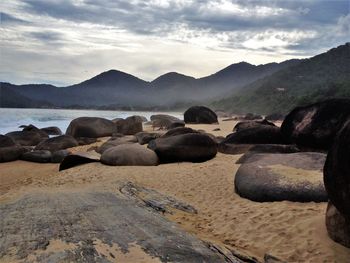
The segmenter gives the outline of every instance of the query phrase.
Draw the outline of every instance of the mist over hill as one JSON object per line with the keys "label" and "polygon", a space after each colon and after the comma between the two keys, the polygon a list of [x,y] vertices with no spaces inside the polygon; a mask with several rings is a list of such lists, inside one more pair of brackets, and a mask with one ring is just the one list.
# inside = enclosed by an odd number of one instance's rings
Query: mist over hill
{"label": "mist over hill", "polygon": [[152,81],[148,82],[127,73],[115,70],[106,71],[92,78],[77,84],[65,87],[58,87],[46,84],[32,85],[18,85],[2,82],[0,89],[0,107],[42,107],[111,109],[154,110],[160,109],[167,110],[184,108],[196,104],[207,104],[215,108],[235,112],[253,112],[260,113],[285,112],[297,105],[329,97],[350,97],[350,44],[348,43],[309,59],[299,60],[290,60],[280,63],[271,63],[257,66],[244,62],[233,64],[209,76],[198,79],[175,72],[170,72],[160,76]]}

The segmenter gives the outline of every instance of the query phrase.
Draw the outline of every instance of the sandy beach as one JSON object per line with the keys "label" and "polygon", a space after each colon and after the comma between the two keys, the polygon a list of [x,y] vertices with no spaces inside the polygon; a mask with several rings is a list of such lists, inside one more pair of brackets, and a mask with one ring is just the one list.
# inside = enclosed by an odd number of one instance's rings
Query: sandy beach
{"label": "sandy beach", "polygon": [[[86,189],[98,189],[102,191],[118,191],[118,186],[126,182],[130,182],[176,198],[196,208],[199,213],[193,214],[177,212],[171,215],[166,215],[168,219],[175,222],[186,231],[202,239],[233,249],[262,261],[266,253],[288,262],[348,262],[350,257],[350,250],[336,243],[329,238],[326,231],[325,220],[326,203],[269,202],[261,203],[253,202],[238,196],[234,191],[234,176],[239,166],[235,162],[242,155],[226,155],[219,153],[215,158],[204,163],[182,163],[164,164],[153,167],[117,167],[107,166],[100,163],[91,163],[60,172],[57,164],[40,164],[21,161],[0,164],[0,203],[5,204],[22,197],[27,193],[64,192]],[[192,128],[203,130],[216,136],[225,136],[231,132],[236,121],[221,121],[217,125],[187,125]],[[121,253],[119,258],[125,260],[133,258],[137,259],[140,252],[135,247],[135,253],[127,257]],[[77,147],[76,151],[83,151],[92,147],[92,145]],[[138,262],[158,262],[153,259]],[[104,139],[94,145],[100,145]],[[144,129],[151,130],[151,126]],[[213,130],[219,128],[218,132]]]}

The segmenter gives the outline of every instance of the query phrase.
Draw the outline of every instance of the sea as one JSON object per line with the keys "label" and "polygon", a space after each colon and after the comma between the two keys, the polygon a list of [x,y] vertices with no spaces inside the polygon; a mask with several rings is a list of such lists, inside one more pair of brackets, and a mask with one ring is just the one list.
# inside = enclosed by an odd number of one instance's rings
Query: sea
{"label": "sea", "polygon": [[100,117],[112,120],[115,118],[125,118],[134,115],[140,115],[145,117],[149,120],[151,115],[156,114],[168,114],[183,119],[183,113],[177,112],[154,112],[132,111],[111,111],[89,110],[79,110],[57,109],[32,109],[0,108],[0,134],[5,134],[9,132],[21,130],[18,126],[31,124],[39,128],[42,128],[51,126],[55,126],[61,129],[64,134],[70,122],[74,119],[80,117]]}

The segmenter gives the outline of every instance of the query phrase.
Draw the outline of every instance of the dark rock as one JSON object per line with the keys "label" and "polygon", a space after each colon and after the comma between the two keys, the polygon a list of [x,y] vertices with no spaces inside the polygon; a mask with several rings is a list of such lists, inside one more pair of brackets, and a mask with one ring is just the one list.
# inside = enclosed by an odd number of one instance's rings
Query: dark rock
{"label": "dark rock", "polygon": [[159,158],[161,163],[178,162],[188,161],[189,162],[203,162],[211,159],[215,157],[217,152],[217,143],[208,136],[204,134],[191,133],[189,134],[185,134],[163,138],[159,138],[151,141],[148,145],[148,147],[156,152]]}
{"label": "dark rock", "polygon": [[185,127],[185,122],[183,121],[174,121],[173,123],[172,121],[170,125],[168,125],[167,129],[172,129],[180,127]]}
{"label": "dark rock", "polygon": [[22,131],[34,131],[40,134],[43,138],[48,138],[46,137],[50,134],[48,134],[44,131],[31,124],[29,125],[21,125],[20,128],[22,128]]}
{"label": "dark rock", "polygon": [[95,138],[111,136],[115,131],[116,133],[116,128],[115,124],[111,121],[103,118],[95,117],[80,117],[71,121],[66,131],[66,135],[70,135],[76,138],[80,137]]}
{"label": "dark rock", "polygon": [[[24,196],[7,203],[0,203],[0,233],[11,233],[1,239],[0,257],[4,262],[8,258],[41,263],[52,262],[120,262],[124,260],[109,260],[106,253],[101,254],[101,249],[119,248],[125,254],[137,244],[143,260],[135,260],[130,262],[147,262],[151,261],[168,262],[227,262],[225,254],[219,253],[193,235],[187,233],[174,223],[169,221],[157,212],[150,210],[147,205],[113,192],[101,191],[90,189],[86,191],[62,191],[53,188],[50,192],[28,193]],[[52,249],[44,250],[52,239],[60,243],[69,244],[63,249]],[[235,258],[229,262],[242,262]],[[23,237],[29,237],[23,242]]]}
{"label": "dark rock", "polygon": [[241,117],[241,119],[248,120],[257,120],[262,119],[264,118],[260,115],[258,115],[251,113],[246,114],[245,116]]}
{"label": "dark rock", "polygon": [[225,140],[221,143],[232,144],[283,144],[284,142],[281,132],[279,127],[272,126],[266,125],[261,125],[260,127],[250,128],[238,131],[227,136]]}
{"label": "dark rock", "polygon": [[192,133],[199,133],[198,131],[191,129],[193,128],[185,127],[179,127],[177,128],[171,129],[169,130],[163,135],[160,137],[164,138],[178,135]]}
{"label": "dark rock", "polygon": [[344,246],[350,248],[350,218],[346,217],[340,213],[334,205],[330,202],[328,202],[327,210],[326,215],[326,226],[329,237],[336,242],[339,243]]}
{"label": "dark rock", "polygon": [[254,154],[240,166],[236,174],[234,183],[236,192],[241,196],[250,200],[260,202],[284,201],[282,200],[301,202],[324,202],[328,200],[327,192],[325,190],[322,179],[322,170],[325,159],[325,154],[312,152],[299,152],[301,153],[281,154]]}
{"label": "dark rock", "polygon": [[142,132],[143,130],[142,120],[137,116],[132,116],[125,119],[119,120],[115,122],[117,132],[126,135],[133,135],[139,132]]}
{"label": "dark rock", "polygon": [[19,146],[11,146],[7,147],[0,147],[0,163],[4,162],[8,162],[18,160],[21,156],[21,155],[27,151],[27,149],[23,147]]}
{"label": "dark rock", "polygon": [[104,164],[116,166],[154,166],[158,165],[158,159],[157,154],[153,151],[138,144],[125,144],[117,146],[108,149],[104,151],[101,157],[101,162]]}
{"label": "dark rock", "polygon": [[22,153],[21,159],[27,161],[31,162],[44,163],[50,163],[51,161],[52,155],[50,151],[46,150],[35,150],[33,151],[27,152],[23,154]]}
{"label": "dark rock", "polygon": [[286,116],[280,113],[273,113],[271,114],[266,116],[265,119],[269,121],[283,121],[285,117]]}
{"label": "dark rock", "polygon": [[56,135],[58,136],[63,134],[61,130],[58,127],[52,126],[50,127],[41,128],[40,130],[44,131],[46,134],[51,135]]}
{"label": "dark rock", "polygon": [[3,135],[0,134],[0,148],[3,147],[8,147],[15,146],[16,144],[10,137]]}
{"label": "dark rock", "polygon": [[265,119],[261,121],[245,121],[237,123],[233,129],[233,131],[239,131],[251,128],[261,127],[262,125],[277,126],[271,122],[270,122]]}
{"label": "dark rock", "polygon": [[9,137],[16,143],[23,146],[34,146],[40,143],[40,142],[49,138],[49,136],[45,133],[41,131],[42,132],[39,132],[35,130],[32,130],[28,131],[16,131],[5,134]]}
{"label": "dark rock", "polygon": [[63,150],[61,150],[53,152],[52,155],[51,162],[54,163],[61,163],[64,159],[66,156],[70,155],[70,151],[69,151],[65,149]]}
{"label": "dark rock", "polygon": [[293,153],[300,152],[299,148],[295,145],[285,145],[267,144],[261,144],[257,145],[251,145],[250,149],[235,163],[239,164],[243,163],[248,162],[248,159],[253,155],[257,153]]}
{"label": "dark rock", "polygon": [[96,153],[92,152],[80,152],[72,154],[71,154],[65,157],[60,164],[59,169],[59,171],[65,170],[77,166],[84,164],[95,162],[100,162],[100,155]]}
{"label": "dark rock", "polygon": [[148,120],[146,117],[138,115],[134,115],[130,117],[133,117],[136,121],[140,122],[144,123],[142,122],[147,122]]}
{"label": "dark rock", "polygon": [[226,154],[236,155],[237,154],[242,154],[247,152],[255,145],[249,144],[231,144],[219,143],[218,147],[218,151],[221,153]]}
{"label": "dark rock", "polygon": [[333,146],[331,148],[328,153],[326,162],[324,168],[324,180],[325,186],[329,195],[330,200],[333,204],[342,214],[347,215],[350,219],[350,163],[349,159],[350,153],[350,121],[348,121],[340,131],[334,140]]}
{"label": "dark rock", "polygon": [[140,133],[135,134],[135,138],[136,137],[138,142],[142,145],[147,144],[152,140],[157,138],[160,137],[161,134],[157,133],[142,132],[138,132]]}
{"label": "dark rock", "polygon": [[281,126],[281,131],[286,140],[291,143],[294,143],[301,147],[308,147],[316,149],[323,149],[328,150],[332,144],[337,132],[339,131],[350,116],[350,99],[332,99],[302,107],[297,107],[287,115]]}
{"label": "dark rock", "polygon": [[76,139],[71,136],[67,135],[63,135],[51,138],[50,138],[42,142],[35,147],[35,150],[47,150],[51,152],[54,152],[60,150],[78,146],[79,145]]}
{"label": "dark rock", "polygon": [[79,145],[88,145],[94,143],[98,142],[97,141],[97,138],[92,138],[82,137],[78,137],[74,139],[78,140],[77,141]]}
{"label": "dark rock", "polygon": [[112,147],[118,146],[124,144],[132,144],[138,142],[136,136],[132,135],[128,136],[118,137],[113,137],[111,138],[103,144],[97,149],[97,152],[101,154],[108,149]]}
{"label": "dark rock", "polygon": [[169,129],[175,125],[177,126],[178,125],[184,122],[177,118],[173,116],[164,114],[155,114],[157,115],[153,115],[150,117],[152,124],[153,128],[168,129]]}
{"label": "dark rock", "polygon": [[215,112],[208,108],[203,106],[193,106],[191,107],[185,111],[184,115],[184,119],[185,123],[202,124],[209,124],[218,123],[217,116]]}

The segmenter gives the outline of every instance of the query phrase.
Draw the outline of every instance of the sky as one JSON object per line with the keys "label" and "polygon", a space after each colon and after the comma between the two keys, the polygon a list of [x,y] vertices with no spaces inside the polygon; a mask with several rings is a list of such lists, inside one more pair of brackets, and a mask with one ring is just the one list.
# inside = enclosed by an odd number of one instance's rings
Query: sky
{"label": "sky", "polygon": [[0,48],[0,80],[17,84],[32,83],[47,83],[59,86],[74,84],[90,78],[104,71],[115,69],[129,73],[145,80],[150,81],[165,73],[174,71],[195,77],[201,77],[212,74],[233,63],[245,61],[255,65],[282,61],[293,58],[305,58],[313,56],[350,41],[350,0],[206,0],[152,0],[146,1],[130,0],[4,0],[0,2],[1,21]]}

